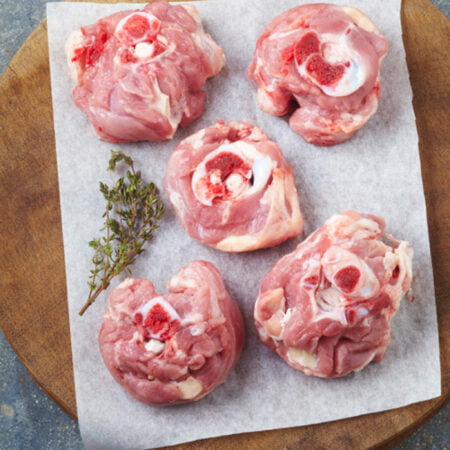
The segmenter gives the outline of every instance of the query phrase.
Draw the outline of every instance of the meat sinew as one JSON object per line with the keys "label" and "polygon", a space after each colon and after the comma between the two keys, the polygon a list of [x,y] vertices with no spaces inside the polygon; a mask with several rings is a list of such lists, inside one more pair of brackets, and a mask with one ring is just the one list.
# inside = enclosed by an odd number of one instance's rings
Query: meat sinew
{"label": "meat sinew", "polygon": [[160,141],[172,138],[179,125],[185,126],[201,116],[204,110],[205,92],[201,90],[207,78],[215,75],[222,69],[225,59],[223,51],[204,30],[197,9],[191,5],[170,5],[165,0],[160,0],[147,5],[141,10],[119,12],[99,20],[96,24],[80,28],[71,34],[66,44],[66,52],[72,76],[77,84],[73,92],[73,98],[76,104],[88,117],[98,135],[103,139],[114,142],[151,141]]}
{"label": "meat sinew", "polygon": [[244,339],[244,324],[237,305],[228,294],[220,274],[213,264],[203,261],[194,261],[181,269],[167,284],[168,294],[157,294],[151,281],[140,279],[126,279],[110,295],[99,336],[99,343],[104,362],[116,381],[138,400],[149,404],[161,406],[194,401],[203,397],[225,380],[239,358]]}
{"label": "meat sinew", "polygon": [[284,159],[279,147],[273,142],[258,128],[246,122],[219,123],[197,132],[181,142],[172,153],[167,166],[165,184],[170,200],[183,226],[190,236],[205,244],[220,250],[230,252],[242,252],[276,245],[302,232],[303,222],[291,167]]}
{"label": "meat sinew", "polygon": [[291,128],[308,142],[318,145],[333,145],[351,138],[359,128],[364,125],[377,108],[380,89],[380,65],[389,48],[387,41],[367,16],[355,8],[326,4],[307,4],[290,9],[274,19],[269,23],[258,40],[253,60],[248,70],[249,77],[258,86],[258,102],[263,111],[278,116],[294,111],[289,121]]}
{"label": "meat sinew", "polygon": [[[360,370],[372,361],[381,361],[390,342],[390,320],[398,308],[401,298],[410,288],[412,273],[412,247],[405,241],[397,241],[385,233],[385,222],[380,218],[350,211],[331,218],[297,247],[295,251],[279,260],[263,279],[254,312],[256,325],[261,339],[268,347],[278,353],[290,366],[309,375],[328,378],[343,376],[351,372]],[[381,238],[390,241],[391,245],[384,243]]]}

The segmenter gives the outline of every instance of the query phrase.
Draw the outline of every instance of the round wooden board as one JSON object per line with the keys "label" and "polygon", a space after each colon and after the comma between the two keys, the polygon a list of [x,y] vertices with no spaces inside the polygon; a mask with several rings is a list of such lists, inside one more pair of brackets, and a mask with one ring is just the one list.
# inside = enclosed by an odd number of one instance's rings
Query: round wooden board
{"label": "round wooden board", "polygon": [[[31,35],[13,59],[0,80],[1,163],[0,168],[0,234],[1,238],[0,259],[1,286],[0,324],[8,340],[33,378],[70,416],[77,419],[66,298],[64,262],[54,137],[53,129],[46,25],[44,21]],[[303,449],[308,448],[367,448],[391,445],[413,431],[439,410],[449,397],[450,375],[450,201],[450,98],[450,77],[448,51],[450,32],[449,20],[427,0],[403,0],[402,20],[407,59],[414,96],[414,106],[420,140],[419,144],[427,206],[439,323],[442,372],[442,397],[395,410],[317,425],[230,436],[194,442],[173,447],[179,449],[239,448],[246,449],[275,448]]]}

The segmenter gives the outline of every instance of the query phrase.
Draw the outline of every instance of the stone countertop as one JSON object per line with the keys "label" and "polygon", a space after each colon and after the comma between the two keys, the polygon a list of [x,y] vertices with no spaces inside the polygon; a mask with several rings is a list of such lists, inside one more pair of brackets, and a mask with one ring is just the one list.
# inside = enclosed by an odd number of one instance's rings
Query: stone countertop
{"label": "stone countertop", "polygon": [[[0,331],[0,449],[82,449],[83,446],[77,423],[64,413],[33,381]],[[45,0],[0,0],[0,73],[2,73],[13,56],[25,40],[45,16]],[[416,432],[395,446],[394,449],[416,449],[421,448],[441,450],[450,448],[450,404],[447,404],[443,409]],[[450,15],[450,0],[430,0],[448,16]]]}

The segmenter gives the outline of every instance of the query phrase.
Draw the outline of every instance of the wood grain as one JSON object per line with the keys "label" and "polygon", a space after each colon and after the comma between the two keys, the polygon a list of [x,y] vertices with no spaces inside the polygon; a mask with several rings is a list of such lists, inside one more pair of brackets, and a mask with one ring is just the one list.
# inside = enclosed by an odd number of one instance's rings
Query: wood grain
{"label": "wood grain", "polygon": [[[0,247],[0,325],[10,343],[33,378],[70,416],[77,419],[66,298],[64,262],[51,102],[46,26],[44,21],[30,36],[13,59],[0,80],[0,207]],[[403,0],[402,21],[407,58],[414,95],[414,106],[420,139],[419,144],[428,217],[438,313],[442,371],[442,397],[395,410],[317,425],[216,438],[172,447],[178,449],[207,449],[226,448],[257,449],[264,448],[313,449],[332,448],[349,449],[380,447],[391,445],[413,431],[434,414],[449,399],[450,373],[450,206],[450,61],[447,54],[450,37],[449,20],[427,0]]]}

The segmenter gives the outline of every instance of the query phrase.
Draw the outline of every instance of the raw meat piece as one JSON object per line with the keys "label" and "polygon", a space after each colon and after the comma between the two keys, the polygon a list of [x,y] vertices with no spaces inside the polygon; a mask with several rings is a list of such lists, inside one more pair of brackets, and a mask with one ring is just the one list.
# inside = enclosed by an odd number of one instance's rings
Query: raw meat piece
{"label": "raw meat piece", "polygon": [[[382,360],[390,341],[390,320],[398,308],[401,298],[410,288],[412,273],[412,247],[405,241],[398,241],[385,233],[385,224],[382,218],[350,211],[331,218],[297,247],[295,251],[279,260],[263,279],[254,312],[256,325],[261,339],[267,346],[276,352],[292,367],[309,375],[321,377],[339,377],[361,369],[371,362]],[[391,246],[384,243],[381,238],[391,242]]]}
{"label": "raw meat piece", "polygon": [[179,125],[185,126],[198,118],[204,111],[205,92],[201,90],[207,78],[216,75],[223,67],[225,59],[223,51],[204,30],[197,9],[191,5],[170,5],[165,0],[161,0],[146,5],[143,10],[126,11],[113,14],[100,20],[95,24],[81,28],[71,34],[66,44],[66,52],[72,76],[77,84],[73,92],[73,98],[77,106],[86,113],[100,138],[114,142],[128,142],[145,140],[160,141],[172,138]]}
{"label": "raw meat piece", "polygon": [[369,18],[355,8],[326,4],[307,4],[290,9],[274,19],[269,23],[258,40],[253,60],[248,70],[249,77],[258,86],[258,102],[262,110],[273,115],[281,116],[294,111],[289,121],[291,128],[308,142],[318,145],[333,145],[351,138],[359,128],[363,126],[377,108],[380,89],[380,69],[381,63],[388,50],[388,43]]}
{"label": "raw meat piece", "polygon": [[226,290],[220,274],[213,264],[203,261],[193,261],[181,269],[167,284],[168,294],[157,294],[151,281],[140,279],[126,279],[110,295],[99,336],[99,343],[104,362],[116,381],[139,401],[159,406],[195,401],[203,397],[224,381],[238,360],[244,341],[244,324],[238,307]]}
{"label": "raw meat piece", "polygon": [[165,186],[171,202],[183,226],[190,236],[209,246],[228,252],[242,252],[276,245],[302,232],[303,222],[291,167],[284,159],[279,147],[273,142],[258,128],[246,122],[231,122],[227,124],[219,121],[216,125],[201,130],[184,140],[175,148],[169,160],[166,171]]}

